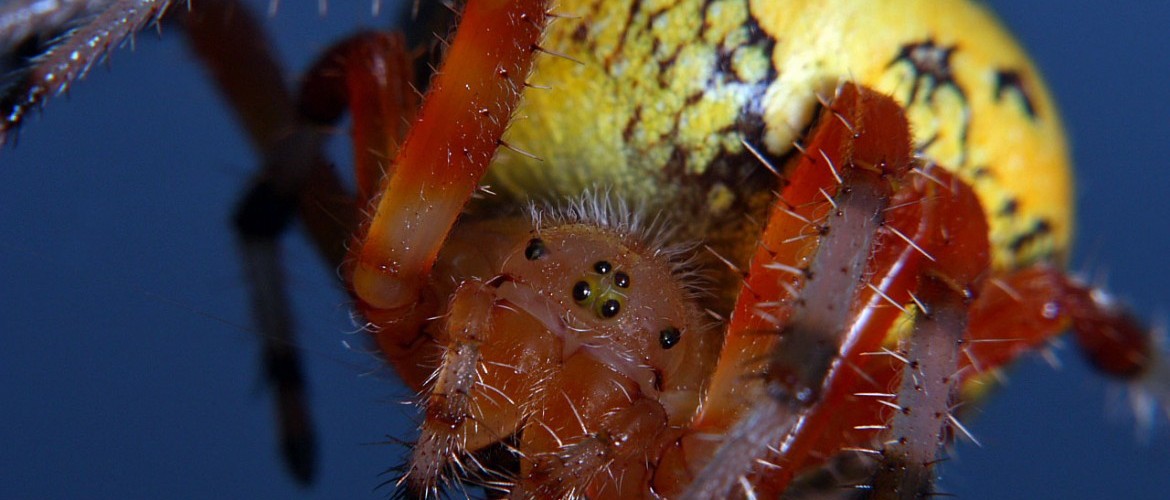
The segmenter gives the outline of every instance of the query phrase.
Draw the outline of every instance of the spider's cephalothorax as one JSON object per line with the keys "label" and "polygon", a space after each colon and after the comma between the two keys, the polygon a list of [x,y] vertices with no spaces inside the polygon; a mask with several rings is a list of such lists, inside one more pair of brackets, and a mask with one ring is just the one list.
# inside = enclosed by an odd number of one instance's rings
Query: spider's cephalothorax
{"label": "spider's cephalothorax", "polygon": [[[466,455],[505,440],[524,452],[523,473],[546,478],[545,482],[522,484],[536,494],[568,493],[551,487],[614,470],[644,478],[627,484],[635,490],[609,490],[626,494],[639,490],[646,475],[644,451],[661,447],[655,441],[670,428],[684,426],[697,409],[702,386],[718,348],[718,333],[696,307],[701,290],[686,248],[666,246],[660,223],[646,227],[626,207],[591,194],[563,209],[534,210],[531,218],[511,217],[460,221],[440,254],[429,294],[450,299],[436,302],[435,319],[423,331],[441,346],[441,361],[427,380],[426,419],[406,477],[416,488],[432,488],[446,470],[468,462]],[[481,470],[462,471],[474,477],[511,478],[517,473],[488,466]]]}
{"label": "spider's cephalothorax", "polygon": [[[239,24],[230,0],[205,0],[182,23],[238,108],[268,167],[237,216],[249,264],[270,262],[274,237],[294,215],[304,222],[331,264],[340,265],[357,308],[384,355],[408,386],[421,392],[423,424],[399,485],[404,492],[430,494],[447,481],[476,484],[518,497],[710,497],[803,492],[815,488],[818,473],[833,468],[837,486],[856,486],[879,497],[911,498],[932,494],[933,467],[961,425],[951,409],[976,397],[987,375],[1070,328],[1093,363],[1105,373],[1167,391],[1165,363],[1146,330],[1100,292],[1061,271],[1071,229],[1070,180],[1059,117],[1031,63],[983,8],[968,1],[605,1],[471,0],[421,103],[412,91],[414,63],[403,36],[360,34],[332,48],[309,73],[296,93],[285,90],[262,43]],[[100,50],[77,57],[50,51],[4,101],[7,131],[63,77],[70,81]],[[294,438],[305,425],[287,349],[273,349],[268,363],[280,395],[292,463],[304,465],[312,440]],[[344,193],[321,154],[322,125],[333,124],[347,108],[352,115],[358,194]],[[125,19],[82,29],[110,43],[165,8],[167,2],[117,2]],[[258,314],[281,329],[282,301],[262,294]],[[256,271],[257,290],[279,289],[268,272]],[[258,84],[240,71],[259,67],[268,79]],[[528,212],[533,200],[561,200]],[[85,42],[65,36],[65,48]]]}

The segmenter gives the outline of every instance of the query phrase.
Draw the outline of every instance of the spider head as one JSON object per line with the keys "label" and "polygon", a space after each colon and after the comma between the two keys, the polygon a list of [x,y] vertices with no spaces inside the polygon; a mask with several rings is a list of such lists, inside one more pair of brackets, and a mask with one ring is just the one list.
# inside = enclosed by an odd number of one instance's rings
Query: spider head
{"label": "spider head", "polygon": [[670,413],[689,413],[694,407],[682,400],[696,400],[701,377],[692,369],[711,347],[705,323],[697,312],[696,291],[686,274],[680,271],[679,252],[646,243],[644,239],[618,229],[587,222],[569,222],[535,230],[527,240],[519,243],[503,268],[504,273],[529,286],[555,306],[569,332],[564,339],[566,354],[583,349],[612,369],[635,381],[643,381],[643,391],[664,398],[677,398],[681,401]]}

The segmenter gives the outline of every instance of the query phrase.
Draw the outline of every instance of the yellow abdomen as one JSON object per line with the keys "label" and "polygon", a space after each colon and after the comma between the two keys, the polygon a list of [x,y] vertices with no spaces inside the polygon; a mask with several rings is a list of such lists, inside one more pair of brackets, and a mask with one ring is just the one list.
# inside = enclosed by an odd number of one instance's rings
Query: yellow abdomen
{"label": "yellow abdomen", "polygon": [[502,149],[489,171],[489,183],[514,198],[570,196],[589,188],[602,188],[674,213],[690,224],[692,232],[736,260],[747,258],[750,224],[736,222],[766,210],[765,196],[777,183],[743,147],[750,143],[781,168],[818,107],[818,96],[830,96],[840,82],[850,80],[889,94],[906,107],[920,154],[955,172],[975,187],[990,223],[994,265],[1001,270],[1044,259],[1059,259],[1067,252],[1073,221],[1071,172],[1060,118],[1041,78],[1025,54],[984,7],[962,0],[810,1],[746,0],[627,2],[563,0],[540,46],[565,56],[541,55],[505,141],[542,159],[536,160]]}

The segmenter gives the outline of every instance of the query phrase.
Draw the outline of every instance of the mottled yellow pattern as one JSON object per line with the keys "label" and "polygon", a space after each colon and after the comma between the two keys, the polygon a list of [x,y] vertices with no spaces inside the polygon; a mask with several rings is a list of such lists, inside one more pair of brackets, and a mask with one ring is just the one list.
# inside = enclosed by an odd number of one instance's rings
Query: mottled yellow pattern
{"label": "mottled yellow pattern", "polygon": [[892,95],[907,107],[917,142],[927,158],[957,172],[976,187],[991,223],[996,267],[1012,267],[1041,258],[1062,257],[1072,232],[1072,184],[1059,115],[1038,73],[1018,46],[983,7],[966,0],[700,0],[616,1],[565,0],[556,7],[561,17],[550,26],[541,47],[573,58],[541,55],[529,83],[552,88],[530,88],[505,140],[543,159],[539,162],[503,149],[492,168],[488,183],[514,196],[559,197],[602,185],[626,197],[654,200],[707,200],[716,203],[692,213],[720,214],[757,187],[741,184],[735,174],[758,167],[744,155],[742,140],[764,147],[773,158],[782,159],[816,112],[817,94],[830,95],[840,82],[850,79]]}
{"label": "mottled yellow pattern", "polygon": [[[815,102],[808,99],[809,92],[829,92],[841,78],[849,78],[894,96],[906,104],[918,144],[931,144],[924,151],[927,157],[959,173],[975,186],[991,223],[995,265],[1007,267],[1043,254],[1062,253],[1067,247],[1072,227],[1072,189],[1068,158],[1059,116],[1035,68],[1012,39],[982,6],[966,1],[780,1],[760,0],[753,2],[753,13],[767,32],[784,40],[773,54],[773,63],[780,69],[777,81],[770,87],[767,102],[769,148],[781,149],[813,114]],[[958,47],[950,61],[954,79],[967,99],[965,109],[953,88],[939,88],[932,103],[922,98],[907,103],[915,77],[907,64],[890,64],[905,44],[931,40],[941,47]],[[1032,119],[1010,92],[996,100],[996,72],[1001,69],[1020,72],[1036,108],[1036,119]],[[1046,220],[1050,230],[1018,253],[1010,245],[1042,221]],[[996,216],[1013,197],[1018,207],[1013,217]],[[965,149],[961,138],[966,112],[970,116]],[[977,176],[978,168],[987,173]]]}
{"label": "mottled yellow pattern", "polygon": [[632,196],[662,197],[664,187],[660,173],[667,168],[677,169],[679,174],[701,175],[717,154],[742,152],[739,134],[728,131],[744,108],[759,102],[767,83],[767,52],[758,36],[755,45],[748,31],[749,12],[745,1],[723,0],[709,3],[695,0],[672,2],[647,2],[635,8],[628,2],[563,2],[557,9],[568,17],[554,21],[542,45],[582,62],[549,56],[541,57],[531,83],[552,89],[528,89],[522,109],[506,140],[545,159],[542,164],[505,153],[493,168],[494,182],[523,193],[574,193],[598,183],[618,187]]}

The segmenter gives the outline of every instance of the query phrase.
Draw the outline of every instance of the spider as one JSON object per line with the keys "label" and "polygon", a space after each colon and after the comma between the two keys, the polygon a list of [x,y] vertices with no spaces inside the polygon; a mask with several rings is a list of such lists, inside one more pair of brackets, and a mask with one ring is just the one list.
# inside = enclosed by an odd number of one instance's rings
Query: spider
{"label": "spider", "polygon": [[[128,57],[121,57],[118,62],[118,65],[125,64],[131,64],[127,62],[125,62],[130,60],[132,58]],[[1028,385],[1024,383],[1017,383],[1015,388],[1013,386],[1013,390],[1015,390],[1019,389],[1019,386],[1024,385]],[[965,455],[964,454],[965,461],[970,459],[968,458],[974,453],[969,453]],[[55,110],[48,115],[51,116],[56,112],[57,108],[58,109],[62,106],[60,105],[53,109]],[[211,325],[207,328],[203,330],[212,330],[214,329],[216,325]],[[149,306],[157,307],[157,304],[149,304],[145,307],[151,307]],[[117,66],[115,67],[121,72],[124,68]],[[81,99],[80,97],[76,97],[74,101],[80,101]],[[27,137],[26,140],[26,144],[22,145],[22,149],[23,148],[27,147]],[[209,334],[203,333],[199,337],[206,336]],[[225,278],[225,281],[230,280],[230,276],[229,276]],[[1081,397],[1085,397],[1082,395],[1078,395],[1078,401]],[[333,302],[335,302],[339,299],[333,299]],[[93,82],[90,82],[86,85],[93,84]],[[241,155],[241,157],[248,157],[245,155]],[[181,310],[180,314],[185,314]],[[962,470],[962,466],[957,469]],[[21,149],[17,149],[17,151],[21,151]],[[33,132],[29,131],[30,135]],[[55,261],[60,259],[52,259],[55,260]],[[1087,405],[1091,407],[1093,405]],[[96,77],[94,80],[97,81]],[[162,329],[159,331],[164,330],[166,329]],[[34,129],[29,129],[32,130],[36,130]],[[172,314],[174,313],[172,310]],[[316,397],[320,397],[322,396],[318,396]],[[154,368],[157,369],[157,367]],[[141,150],[141,145],[140,148]],[[4,198],[7,199],[9,198]],[[1079,392],[1081,391],[1076,391]],[[984,452],[979,452],[982,453]]]}

